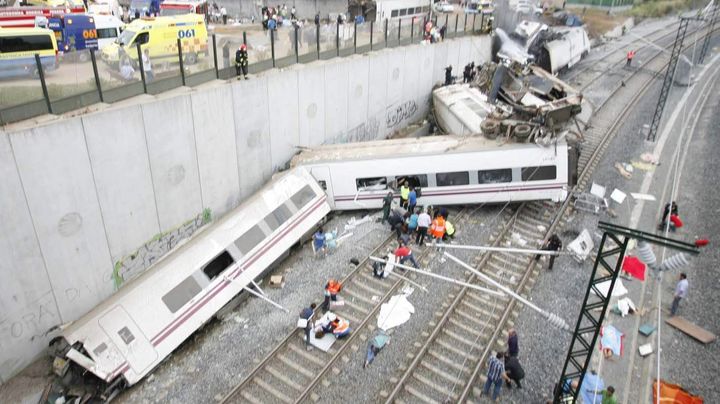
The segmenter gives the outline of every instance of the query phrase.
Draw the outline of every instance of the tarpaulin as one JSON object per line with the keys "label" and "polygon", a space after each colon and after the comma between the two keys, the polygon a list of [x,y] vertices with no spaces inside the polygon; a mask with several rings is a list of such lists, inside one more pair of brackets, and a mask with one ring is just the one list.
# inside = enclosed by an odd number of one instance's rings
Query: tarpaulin
{"label": "tarpaulin", "polygon": [[618,356],[622,356],[623,350],[623,342],[624,334],[611,325],[601,327],[601,337],[600,346],[601,350],[607,348],[611,350],[613,354]]}
{"label": "tarpaulin", "polygon": [[682,388],[681,386],[673,384],[660,380],[660,400],[657,399],[657,380],[655,380],[653,384],[653,401],[662,403],[663,404],[703,404],[704,402],[703,398],[698,396],[694,396]]}
{"label": "tarpaulin", "polygon": [[640,261],[637,257],[631,256],[626,256],[624,260],[622,265],[622,269],[633,277],[643,281],[645,280],[645,273],[646,265]]}

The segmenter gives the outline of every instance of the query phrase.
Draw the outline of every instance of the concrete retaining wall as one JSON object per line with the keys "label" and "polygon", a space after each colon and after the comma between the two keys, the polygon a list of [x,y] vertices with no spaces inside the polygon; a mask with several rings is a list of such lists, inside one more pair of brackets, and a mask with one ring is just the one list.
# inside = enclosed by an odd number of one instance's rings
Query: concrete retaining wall
{"label": "concrete retaining wall", "polygon": [[160,258],[167,251],[209,221],[231,210],[268,180],[302,146],[380,139],[414,121],[422,119],[429,110],[432,85],[443,79],[443,68],[451,63],[460,72],[462,63],[489,59],[490,41],[488,37],[468,37],[433,45],[415,45],[268,72],[251,80],[208,85],[180,94],[162,96],[77,117],[62,118],[32,129],[18,129],[0,134],[0,254],[0,381],[5,381],[42,353],[53,333],[46,333],[53,327],[78,318]]}

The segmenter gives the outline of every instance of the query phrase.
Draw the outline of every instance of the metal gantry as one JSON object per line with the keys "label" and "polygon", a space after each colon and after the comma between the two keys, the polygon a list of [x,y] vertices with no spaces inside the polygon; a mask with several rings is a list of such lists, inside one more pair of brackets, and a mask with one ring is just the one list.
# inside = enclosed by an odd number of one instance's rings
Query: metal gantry
{"label": "metal gantry", "polygon": [[660,124],[665,104],[667,100],[674,77],[682,47],[686,34],[689,22],[698,19],[695,17],[681,17],[680,23],[665,74],[656,109],[654,113],[652,122],[646,139],[650,141],[655,141],[657,131]]}
{"label": "metal gantry", "polygon": [[720,10],[717,6],[713,6],[711,10],[711,14],[708,33],[704,39],[699,59],[699,64],[703,63],[708,49],[710,40],[717,20],[718,13]]}
{"label": "metal gantry", "polygon": [[[593,267],[590,280],[559,381],[555,389],[553,402],[557,404],[570,402],[575,404],[584,377],[591,359],[597,339],[611,299],[613,289],[622,264],[629,241],[634,239],[696,255],[700,252],[695,245],[663,237],[657,235],[604,222],[599,222],[598,228],[604,231],[597,256]],[[599,284],[610,280],[610,286],[604,295],[598,288]],[[577,381],[577,388],[572,387],[572,381]],[[608,272],[599,271],[599,266]]]}

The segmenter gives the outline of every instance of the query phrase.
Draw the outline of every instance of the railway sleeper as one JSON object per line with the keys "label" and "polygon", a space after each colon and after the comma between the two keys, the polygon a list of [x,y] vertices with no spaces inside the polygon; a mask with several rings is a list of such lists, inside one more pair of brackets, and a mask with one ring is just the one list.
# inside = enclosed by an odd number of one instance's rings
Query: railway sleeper
{"label": "railway sleeper", "polygon": [[276,357],[284,364],[288,367],[308,378],[313,378],[316,374],[307,369],[307,366],[301,366],[297,363],[303,363],[301,362],[295,361],[283,354],[280,354]]}
{"label": "railway sleeper", "polygon": [[[307,351],[304,345],[296,345],[291,343],[289,346],[290,350],[291,350],[299,356],[304,359],[300,363],[312,362],[313,363],[320,367],[322,367],[327,363],[316,355]],[[302,341],[304,341],[304,333],[303,337]],[[315,350],[311,352],[318,352]]]}
{"label": "railway sleeper", "polygon": [[523,216],[520,216],[515,222],[512,229],[523,234],[521,235],[531,236],[535,238],[539,236],[540,232],[536,225],[525,220]]}
{"label": "railway sleeper", "polygon": [[424,367],[428,370],[432,372],[433,374],[438,376],[452,384],[458,381],[458,376],[453,374],[448,373],[447,371],[438,367],[431,363],[427,360],[421,360],[420,365]]}
{"label": "railway sleeper", "polygon": [[478,302],[487,306],[498,307],[504,307],[510,299],[510,297],[506,295],[502,296],[492,296],[484,294],[480,292],[471,291],[471,292],[466,293],[466,296],[473,300]]}
{"label": "railway sleeper", "polygon": [[276,387],[269,384],[260,378],[255,376],[252,381],[264,391],[270,394],[279,400],[285,403],[289,404],[293,402],[293,399],[282,393],[283,392],[278,391]]}
{"label": "railway sleeper", "polygon": [[[445,328],[443,330],[443,334],[452,339],[466,346],[469,351],[479,346],[483,341],[483,334],[479,329],[475,332],[470,334],[469,338],[464,336],[457,332],[453,332],[452,330]],[[473,337],[477,337],[474,340]]]}
{"label": "railway sleeper", "polygon": [[510,267],[517,271],[522,271],[527,263],[526,261],[527,257],[518,257],[514,259],[507,259],[507,255],[503,254],[498,254],[491,257],[490,261],[503,268]]}
{"label": "railway sleeper", "polygon": [[[375,305],[375,302],[372,301],[371,297],[368,297],[362,293],[354,289],[357,285],[354,284],[344,287],[341,293],[347,296],[348,295],[360,301],[365,303],[371,307]],[[384,295],[384,293],[381,293],[380,296]],[[349,300],[348,298],[344,300]]]}
{"label": "railway sleeper", "polygon": [[457,348],[457,347],[443,340],[441,337],[437,337],[434,342],[442,347],[455,354],[460,358],[464,358],[466,357],[470,360],[474,362],[478,361],[478,357],[467,353],[467,352]]}
{"label": "railway sleeper", "polygon": [[459,363],[455,361],[450,360],[447,356],[432,349],[428,349],[427,352],[428,355],[433,357],[436,360],[458,371],[468,374],[470,373],[470,369],[463,366]]}
{"label": "railway sleeper", "polygon": [[[439,402],[435,400],[430,398],[426,395],[407,383],[404,387],[404,389],[409,395],[418,400],[427,404],[439,404]],[[405,402],[400,400],[396,400],[395,403],[400,404],[404,404]],[[408,401],[414,403],[416,401]]]}
{"label": "railway sleeper", "polygon": [[383,296],[386,292],[393,284],[381,285],[386,287],[381,287],[378,291],[378,289],[371,286],[370,284],[361,282],[354,282],[350,285],[347,285],[353,289],[361,289],[365,291],[372,296],[372,295],[376,295]]}
{"label": "railway sleeper", "polygon": [[463,318],[463,319],[467,320],[467,322],[476,324],[477,326],[482,327],[484,326],[485,322],[479,319],[478,318],[474,313],[467,313],[462,310],[458,309],[457,307],[453,313],[453,314]]}
{"label": "railway sleeper", "polygon": [[[447,321],[454,326],[462,329],[469,333],[473,333],[476,334],[478,333],[478,329],[468,326],[467,324],[460,321],[454,318],[451,318]],[[482,334],[483,338],[485,338],[490,337],[485,333]]]}
{"label": "railway sleeper", "polygon": [[[419,381],[426,386],[437,392],[442,394],[445,398],[450,397],[455,401],[458,399],[458,394],[454,393],[423,375],[419,373],[416,368],[417,371],[413,372],[413,377]],[[445,401],[444,399],[441,401]]]}
{"label": "railway sleeper", "polygon": [[240,391],[240,394],[244,399],[253,404],[265,404],[265,401],[263,401],[256,396],[245,389],[244,389]]}
{"label": "railway sleeper", "polygon": [[373,285],[377,285],[377,288],[381,288],[386,287],[384,281],[380,280],[372,275],[372,270],[371,270],[366,271],[364,270],[359,272],[359,276],[368,283]]}
{"label": "railway sleeper", "polygon": [[500,315],[493,310],[489,310],[484,307],[477,306],[464,299],[460,304],[465,307],[479,314],[482,314],[486,316],[495,320],[499,320]]}
{"label": "railway sleeper", "polygon": [[288,386],[294,389],[299,392],[302,392],[305,388],[304,386],[297,382],[293,380],[288,376],[278,369],[272,366],[268,366],[264,369],[276,379],[283,383],[283,384]]}

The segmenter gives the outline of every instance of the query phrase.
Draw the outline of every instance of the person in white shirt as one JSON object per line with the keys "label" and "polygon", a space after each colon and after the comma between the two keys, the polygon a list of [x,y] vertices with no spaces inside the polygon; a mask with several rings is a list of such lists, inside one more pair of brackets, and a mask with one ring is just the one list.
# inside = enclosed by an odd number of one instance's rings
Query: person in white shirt
{"label": "person in white shirt", "polygon": [[425,236],[432,222],[432,217],[426,212],[428,211],[424,211],[418,215],[418,221],[416,243],[418,246],[422,246]]}
{"label": "person in white shirt", "polygon": [[142,54],[143,70],[145,75],[145,79],[147,83],[153,82],[154,76],[152,69],[152,65],[151,61],[149,57],[149,50],[145,49]]}
{"label": "person in white shirt", "polygon": [[123,79],[128,81],[133,80],[135,71],[130,62],[129,57],[124,57],[121,63],[120,70],[120,74]]}
{"label": "person in white shirt", "polygon": [[681,273],[679,277],[679,281],[676,286],[673,300],[671,308],[671,316],[675,316],[681,299],[686,298],[689,284],[688,285],[687,277],[685,273]]}

